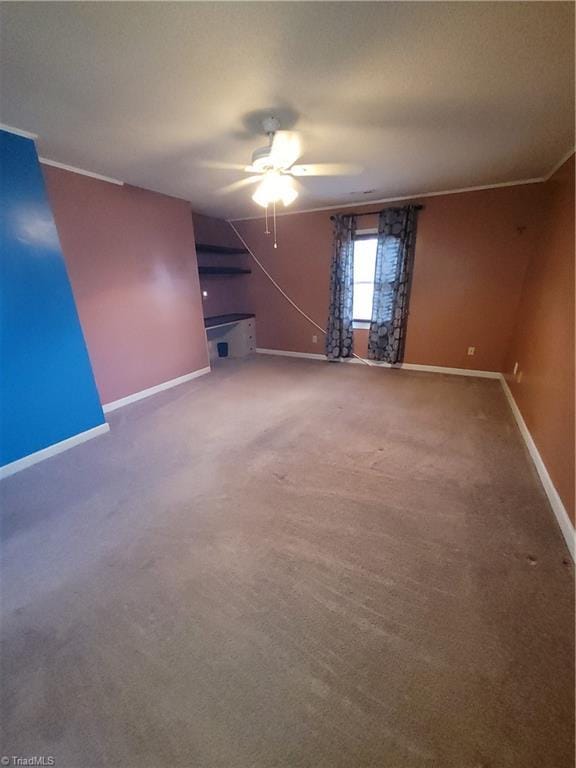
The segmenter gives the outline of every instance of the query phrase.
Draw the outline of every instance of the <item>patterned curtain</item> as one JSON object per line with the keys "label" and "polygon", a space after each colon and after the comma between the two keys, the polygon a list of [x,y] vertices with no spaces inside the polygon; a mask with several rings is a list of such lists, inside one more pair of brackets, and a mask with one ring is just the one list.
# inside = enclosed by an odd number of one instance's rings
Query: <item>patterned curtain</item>
{"label": "patterned curtain", "polygon": [[368,358],[393,364],[401,363],[403,359],[410,288],[414,256],[416,230],[417,208],[410,206],[398,208],[390,208],[381,212],[379,220],[372,315],[368,343]]}
{"label": "patterned curtain", "polygon": [[326,355],[330,360],[351,357],[353,350],[353,265],[354,239],[356,228],[356,216],[336,216],[334,226],[334,243],[331,267],[330,286],[330,303],[326,337]]}

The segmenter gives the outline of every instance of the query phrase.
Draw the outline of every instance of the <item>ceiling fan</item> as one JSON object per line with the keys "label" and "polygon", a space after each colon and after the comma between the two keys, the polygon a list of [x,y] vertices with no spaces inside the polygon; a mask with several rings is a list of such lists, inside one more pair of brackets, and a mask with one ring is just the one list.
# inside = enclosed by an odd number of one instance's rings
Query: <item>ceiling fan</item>
{"label": "ceiling fan", "polygon": [[213,167],[226,168],[238,168],[252,175],[220,189],[220,193],[227,193],[248,185],[260,182],[252,198],[256,203],[267,209],[270,204],[274,206],[280,202],[285,206],[289,205],[298,197],[297,178],[309,176],[323,176],[352,175],[361,172],[360,166],[342,163],[304,164],[295,164],[303,152],[299,134],[294,131],[280,130],[280,122],[275,116],[263,118],[262,127],[269,140],[268,146],[257,148],[253,153],[251,163],[247,166],[230,166],[226,164],[212,164]]}

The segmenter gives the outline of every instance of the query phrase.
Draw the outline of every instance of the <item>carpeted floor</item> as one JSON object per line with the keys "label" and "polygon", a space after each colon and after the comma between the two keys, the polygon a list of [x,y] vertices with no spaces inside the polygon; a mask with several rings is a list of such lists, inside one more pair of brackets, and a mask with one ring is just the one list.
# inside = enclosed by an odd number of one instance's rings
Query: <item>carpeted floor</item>
{"label": "carpeted floor", "polygon": [[3,483],[2,636],[2,753],[9,756],[51,755],[59,768],[573,768],[573,572],[567,551],[497,381],[258,356],[247,361],[227,361],[212,374],[111,414],[112,432],[10,478]]}

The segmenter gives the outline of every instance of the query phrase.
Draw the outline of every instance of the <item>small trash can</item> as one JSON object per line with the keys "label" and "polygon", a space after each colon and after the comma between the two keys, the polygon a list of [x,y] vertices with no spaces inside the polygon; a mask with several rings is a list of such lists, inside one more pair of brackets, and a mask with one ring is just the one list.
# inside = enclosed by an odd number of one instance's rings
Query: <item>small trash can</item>
{"label": "small trash can", "polygon": [[217,345],[217,349],[219,358],[224,358],[228,357],[229,346],[227,342],[218,342]]}

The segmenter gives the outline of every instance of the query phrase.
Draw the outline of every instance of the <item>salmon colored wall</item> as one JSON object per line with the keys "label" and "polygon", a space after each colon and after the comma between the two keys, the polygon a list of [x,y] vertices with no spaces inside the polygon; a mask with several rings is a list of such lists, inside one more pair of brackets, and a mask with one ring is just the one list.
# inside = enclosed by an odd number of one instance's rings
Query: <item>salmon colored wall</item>
{"label": "salmon colored wall", "polygon": [[[503,372],[506,354],[512,336],[524,273],[539,229],[537,212],[541,193],[539,184],[526,185],[427,198],[420,201],[426,208],[420,211],[405,358],[405,362]],[[280,284],[320,326],[325,327],[328,310],[329,275],[332,241],[332,210],[283,216],[278,219],[278,249],[274,251],[270,237],[264,236],[263,220],[238,222],[237,226]],[[259,347],[308,352],[324,353],[323,337],[283,299],[265,277],[256,268],[249,280],[250,302],[256,315]],[[356,331],[355,352],[366,354],[367,331]],[[375,226],[375,216],[360,219],[359,227]],[[383,206],[355,207],[358,212],[375,211]],[[467,356],[468,346],[476,346],[476,356]],[[312,343],[312,334],[318,334],[318,343]]]}
{"label": "salmon colored wall", "polygon": [[107,403],[207,366],[208,358],[202,315],[191,212],[187,202],[130,186],[120,186],[48,166],[43,166],[44,175],[96,380],[102,402]]}
{"label": "salmon colored wall", "polygon": [[[573,157],[543,186],[543,200],[537,219],[538,228],[537,247],[528,267],[521,297],[516,330],[507,360],[507,379],[513,395],[552,479],[572,520],[576,520],[574,507],[575,469],[575,365],[574,300],[575,226],[574,161]],[[519,366],[520,382],[511,374],[516,361]]]}
{"label": "salmon colored wall", "polygon": [[[222,277],[200,276],[201,290],[209,294],[202,299],[205,317],[209,316],[240,312],[252,312],[251,303],[248,292],[248,276]],[[230,226],[226,221],[194,213],[193,217],[197,243],[244,248]],[[243,268],[252,268],[251,257],[244,255],[225,256],[215,255],[209,255],[198,252],[198,265],[212,266],[237,266]]]}
{"label": "salmon colored wall", "polygon": [[230,226],[224,220],[196,213],[193,213],[193,217],[196,242],[206,244],[218,245],[228,247],[243,247]]}

